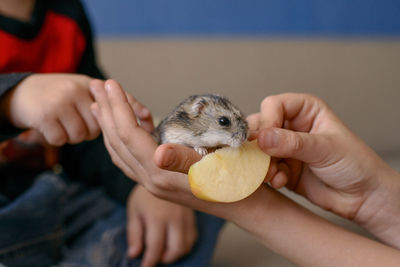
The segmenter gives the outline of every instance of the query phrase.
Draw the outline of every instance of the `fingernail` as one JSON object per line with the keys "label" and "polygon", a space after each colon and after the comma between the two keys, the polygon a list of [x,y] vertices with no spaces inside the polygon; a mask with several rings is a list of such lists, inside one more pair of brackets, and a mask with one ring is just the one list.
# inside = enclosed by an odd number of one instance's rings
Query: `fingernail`
{"label": "fingernail", "polygon": [[149,116],[150,115],[150,111],[146,108],[143,108],[142,110],[141,108],[140,115],[143,119],[144,118]]}
{"label": "fingernail", "polygon": [[257,138],[258,136],[258,131],[249,130],[248,139],[250,141],[251,141]]}
{"label": "fingernail", "polygon": [[93,94],[91,95],[95,95],[96,94],[96,90],[95,87],[91,86],[89,86],[90,92]]}
{"label": "fingernail", "polygon": [[109,92],[110,92],[112,88],[110,84],[108,83],[106,83],[105,86],[106,91]]}
{"label": "fingernail", "polygon": [[91,111],[94,117],[97,118],[98,118],[98,115],[97,110],[96,110],[93,108],[91,108]]}
{"label": "fingernail", "polygon": [[148,116],[149,116],[150,112],[148,109],[138,102],[136,102],[133,104],[133,108],[137,116],[141,117],[139,118],[144,118]]}
{"label": "fingernail", "polygon": [[93,115],[97,117],[99,110],[98,111],[99,107],[97,102],[95,102],[91,104],[90,107],[90,111],[91,111]]}
{"label": "fingernail", "polygon": [[279,133],[274,129],[267,129],[269,130],[264,130],[259,136],[259,140],[261,144],[264,148],[270,148],[277,147],[279,144],[279,138],[280,140]]}
{"label": "fingernail", "polygon": [[136,255],[137,253],[137,247],[131,246],[130,248],[129,246],[127,253],[128,257],[132,258],[138,256]]}

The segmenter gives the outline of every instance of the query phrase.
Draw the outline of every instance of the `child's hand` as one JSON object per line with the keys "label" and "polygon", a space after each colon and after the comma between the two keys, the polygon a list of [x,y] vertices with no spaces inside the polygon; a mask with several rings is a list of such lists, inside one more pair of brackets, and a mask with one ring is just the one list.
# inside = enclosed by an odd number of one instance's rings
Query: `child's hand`
{"label": "child's hand", "polygon": [[275,188],[285,185],[294,191],[304,196],[317,205],[325,209],[352,220],[366,228],[379,238],[389,244],[400,247],[399,228],[399,222],[398,217],[400,210],[398,203],[400,190],[399,175],[359,138],[349,130],[324,101],[313,96],[301,94],[284,94],[268,97],[262,102],[261,112],[248,117],[251,130],[258,130],[258,142],[262,150],[275,158],[270,167],[267,178]]}
{"label": "child's hand", "polygon": [[127,216],[128,220],[127,225],[128,257],[133,258],[138,256],[143,252],[142,267],[155,266],[159,263],[165,264],[174,262],[184,255],[190,252],[197,238],[197,229],[195,223],[195,215],[193,211],[185,207],[163,200],[157,198],[148,192],[144,187],[138,185],[132,191],[128,200],[127,209]]}
{"label": "child's hand", "polygon": [[27,128],[36,130],[44,136],[46,142],[52,145],[60,146],[66,143],[73,144],[92,139],[98,136],[100,132],[100,128],[90,110],[90,105],[94,102],[89,90],[89,85],[92,78],[84,75],[74,74],[33,74],[25,79],[14,88],[6,97],[6,111],[8,119],[13,125],[19,128]]}

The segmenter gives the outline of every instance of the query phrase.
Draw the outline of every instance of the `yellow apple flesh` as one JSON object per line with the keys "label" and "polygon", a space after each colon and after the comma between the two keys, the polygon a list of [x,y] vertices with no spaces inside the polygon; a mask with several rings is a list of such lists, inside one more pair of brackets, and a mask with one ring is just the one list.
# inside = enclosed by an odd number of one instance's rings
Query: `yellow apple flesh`
{"label": "yellow apple flesh", "polygon": [[270,161],[270,156],[266,154],[259,148],[256,140],[250,142],[246,142],[238,148],[226,147],[219,149],[214,152],[207,155],[198,162],[194,164],[190,167],[188,175],[190,187],[193,194],[198,198],[209,201],[216,202],[234,202],[245,198],[251,194],[263,183],[269,167]]}

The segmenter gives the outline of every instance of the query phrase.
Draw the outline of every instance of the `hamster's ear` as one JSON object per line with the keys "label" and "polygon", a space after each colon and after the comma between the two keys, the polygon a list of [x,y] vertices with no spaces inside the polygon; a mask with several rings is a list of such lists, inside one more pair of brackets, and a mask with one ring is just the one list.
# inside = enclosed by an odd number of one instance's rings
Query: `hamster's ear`
{"label": "hamster's ear", "polygon": [[191,112],[192,116],[196,117],[200,115],[202,111],[205,107],[207,103],[205,99],[200,97],[194,100],[191,110]]}

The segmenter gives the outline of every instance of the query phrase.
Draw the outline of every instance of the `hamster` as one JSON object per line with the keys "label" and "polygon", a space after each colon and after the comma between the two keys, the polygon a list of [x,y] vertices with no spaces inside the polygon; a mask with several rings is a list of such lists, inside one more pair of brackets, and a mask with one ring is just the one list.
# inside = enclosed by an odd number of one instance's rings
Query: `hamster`
{"label": "hamster", "polygon": [[194,148],[196,152],[203,156],[207,154],[207,148],[215,148],[225,146],[237,147],[247,140],[248,134],[248,125],[241,111],[236,107],[226,98],[219,95],[208,94],[204,95],[194,95],[189,97],[182,102],[168,115],[162,120],[153,132],[153,136],[159,144],[170,143],[182,144]]}

